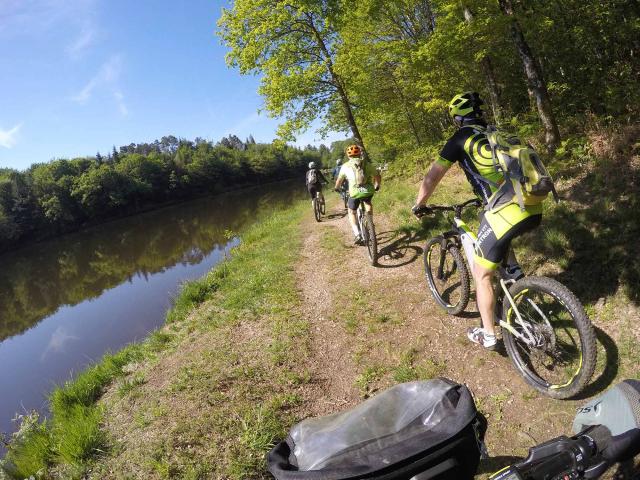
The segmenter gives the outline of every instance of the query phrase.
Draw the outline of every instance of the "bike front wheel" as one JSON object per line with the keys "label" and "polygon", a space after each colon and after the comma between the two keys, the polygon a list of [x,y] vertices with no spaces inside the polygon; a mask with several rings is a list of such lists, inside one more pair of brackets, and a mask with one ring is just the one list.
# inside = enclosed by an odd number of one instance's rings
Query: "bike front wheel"
{"label": "bike front wheel", "polygon": [[363,222],[364,229],[363,230],[363,234],[368,253],[368,255],[371,265],[375,266],[377,263],[378,255],[377,244],[377,240],[375,231],[375,227],[373,221],[373,217],[371,213],[367,213],[364,217]]}
{"label": "bike front wheel", "polygon": [[318,198],[314,198],[312,202],[313,204],[314,215],[316,222],[320,222],[321,217],[320,202]]}
{"label": "bike front wheel", "polygon": [[511,332],[507,327],[502,329],[503,340],[508,354],[517,369],[528,383],[539,391],[553,398],[564,399],[574,396],[581,392],[591,379],[596,365],[596,341],[594,329],[581,304],[572,292],[559,282],[545,277],[526,277],[512,284],[508,291],[516,310],[507,297],[503,301],[503,319],[515,332]]}
{"label": "bike front wheel", "polygon": [[325,215],[326,213],[326,206],[324,197],[320,197],[319,201],[320,205],[320,211],[321,215]]}
{"label": "bike front wheel", "polygon": [[468,303],[470,294],[470,274],[460,251],[455,245],[448,244],[443,249],[443,236],[438,236],[428,241],[424,249],[423,258],[426,281],[433,296],[439,305],[443,307],[449,314],[456,315],[464,311]]}

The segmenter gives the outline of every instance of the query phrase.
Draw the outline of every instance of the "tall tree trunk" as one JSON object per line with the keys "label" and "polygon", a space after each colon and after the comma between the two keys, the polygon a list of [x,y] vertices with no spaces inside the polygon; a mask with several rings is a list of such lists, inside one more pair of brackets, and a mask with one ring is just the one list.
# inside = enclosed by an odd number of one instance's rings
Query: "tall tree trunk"
{"label": "tall tree trunk", "polygon": [[422,145],[422,142],[416,125],[410,110],[407,100],[402,91],[401,87],[398,82],[390,68],[385,68],[387,74],[391,79],[404,111],[408,122],[416,141],[418,147]]}
{"label": "tall tree trunk", "polygon": [[[489,56],[484,56],[480,63],[481,68],[486,80],[487,87],[489,92],[490,100],[495,123],[500,124],[502,115],[499,91],[495,77],[492,63]],[[471,23],[473,20],[473,13],[467,6],[463,6],[464,17],[467,23]]]}
{"label": "tall tree trunk", "polygon": [[502,109],[500,103],[500,95],[499,90],[495,76],[493,66],[490,57],[486,56],[481,60],[481,67],[486,78],[487,85],[489,92],[491,105],[495,123],[499,125],[502,120]]}
{"label": "tall tree trunk", "polygon": [[341,99],[346,118],[356,142],[362,147],[366,157],[367,154],[363,140],[358,128],[353,111],[352,106],[347,94],[345,85],[340,76],[335,73],[333,66],[333,60],[319,31],[315,26],[312,14],[307,14],[308,26],[310,27],[323,54],[327,70],[332,80],[333,84]]}
{"label": "tall tree trunk", "polygon": [[513,6],[510,0],[498,0],[500,8],[504,14],[511,18],[511,22],[510,29],[512,38],[521,58],[527,80],[529,90],[535,101],[539,117],[545,130],[545,142],[549,151],[553,151],[560,145],[560,136],[558,128],[553,112],[552,106],[540,66],[533,54],[525,38],[521,27],[514,14]]}

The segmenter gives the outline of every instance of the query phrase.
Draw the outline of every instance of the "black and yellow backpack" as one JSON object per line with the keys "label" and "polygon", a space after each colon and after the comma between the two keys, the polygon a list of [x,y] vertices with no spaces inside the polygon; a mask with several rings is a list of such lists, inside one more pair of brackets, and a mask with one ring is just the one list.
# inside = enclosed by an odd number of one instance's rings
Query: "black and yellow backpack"
{"label": "black and yellow backpack", "polygon": [[[495,186],[499,189],[489,201],[488,209],[490,210],[506,204],[505,200],[512,200],[507,203],[517,203],[524,212],[526,206],[538,205],[543,202],[551,192],[557,204],[558,197],[553,180],[534,148],[517,137],[498,130],[494,126],[480,127],[473,125],[474,130],[485,134],[491,150],[495,169],[503,175],[505,182]],[[494,205],[499,201],[501,205]]]}

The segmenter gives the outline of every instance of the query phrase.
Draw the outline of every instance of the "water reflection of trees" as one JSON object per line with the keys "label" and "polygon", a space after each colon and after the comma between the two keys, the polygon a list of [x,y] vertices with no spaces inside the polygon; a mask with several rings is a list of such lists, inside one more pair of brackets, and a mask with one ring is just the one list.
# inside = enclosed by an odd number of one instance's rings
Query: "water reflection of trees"
{"label": "water reflection of trees", "polygon": [[0,258],[0,340],[21,333],[56,311],[63,305],[74,305],[88,299],[96,298],[104,292],[137,275],[148,276],[165,270],[177,264],[191,265],[200,263],[215,247],[226,243],[225,232],[231,230],[238,233],[251,219],[273,210],[278,205],[289,204],[300,192],[289,184],[283,187],[237,192],[175,206],[116,221],[7,254]]}

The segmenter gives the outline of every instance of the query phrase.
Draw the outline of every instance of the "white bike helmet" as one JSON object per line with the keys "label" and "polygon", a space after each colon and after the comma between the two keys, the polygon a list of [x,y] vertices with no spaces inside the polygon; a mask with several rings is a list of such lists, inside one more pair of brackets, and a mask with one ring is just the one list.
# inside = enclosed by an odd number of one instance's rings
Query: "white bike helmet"
{"label": "white bike helmet", "polygon": [[315,169],[316,167],[316,166],[315,162],[311,162],[308,164],[308,168],[311,169]]}

